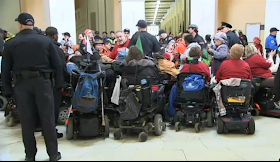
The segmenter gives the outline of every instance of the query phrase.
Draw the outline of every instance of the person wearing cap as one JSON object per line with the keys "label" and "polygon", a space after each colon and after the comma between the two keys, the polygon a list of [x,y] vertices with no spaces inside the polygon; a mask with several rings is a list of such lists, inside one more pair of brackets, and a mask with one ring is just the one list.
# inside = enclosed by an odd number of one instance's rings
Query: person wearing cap
{"label": "person wearing cap", "polygon": [[[276,53],[278,53],[278,47],[277,38],[276,40],[277,32],[280,31],[276,28],[274,27],[270,29],[270,35],[266,38],[265,47],[266,51],[266,55],[267,59],[269,57],[269,53],[274,50],[276,50]],[[276,63],[276,54],[273,58],[274,63]]]}
{"label": "person wearing cap", "polygon": [[160,31],[159,29],[158,37],[159,35],[160,39],[159,41],[162,48],[166,48],[166,47],[172,39],[173,40],[174,40],[172,36],[167,35],[166,31],[162,29]]}
{"label": "person wearing cap", "polygon": [[125,30],[124,28],[124,33],[126,38],[129,40],[130,40],[130,29],[126,28]]}
{"label": "person wearing cap", "polygon": [[[35,32],[33,29],[35,22],[33,16],[27,13],[21,13],[16,20],[20,31],[17,36],[6,43],[2,59],[2,76],[4,95],[8,97],[15,95],[17,103],[17,107],[21,121],[22,135],[26,156],[25,161],[35,161],[35,157],[37,152],[36,141],[34,135],[36,120],[36,113],[39,112],[39,118],[40,118],[48,154],[50,158],[49,161],[57,161],[61,159],[61,155],[58,151],[58,147],[57,136],[55,126],[54,106],[53,87],[60,90],[63,86],[63,69],[56,49],[51,39]],[[12,77],[15,85],[12,88]],[[55,82],[52,81],[54,77]]]}
{"label": "person wearing cap", "polygon": [[138,28],[138,32],[133,35],[131,39],[130,43],[128,47],[135,46],[137,42],[138,38],[140,38],[142,44],[143,52],[146,56],[153,57],[153,53],[157,53],[160,52],[160,44],[156,38],[156,37],[147,32],[147,27],[148,25],[146,21],[144,20],[139,20],[137,24],[136,25]]}
{"label": "person wearing cap", "polygon": [[229,48],[229,49],[235,44],[241,44],[241,42],[239,38],[235,33],[231,31],[232,27],[233,26],[225,22],[223,22],[221,23],[222,27],[222,32],[224,32],[227,36],[227,44]]}
{"label": "person wearing cap", "polygon": [[195,42],[196,42],[200,45],[202,50],[206,48],[205,46],[205,42],[203,38],[204,37],[201,37],[198,33],[198,26],[194,24],[192,24],[188,26],[188,31],[193,37]]}
{"label": "person wearing cap", "polygon": [[[58,41],[58,30],[54,27],[48,27],[45,31],[46,35],[52,40],[54,44],[58,54],[59,54],[60,61],[63,68],[64,80],[64,81],[68,82],[66,81],[71,78],[68,77],[70,77],[68,73],[67,72],[66,68],[65,55],[63,51],[60,47],[61,45]],[[62,96],[62,95],[61,91],[57,90],[58,89],[53,89],[54,97],[55,115],[55,122],[57,126],[58,116],[59,118],[59,112]],[[63,134],[57,132],[57,139],[58,138],[62,138],[63,136]],[[57,131],[57,129],[55,130]]]}
{"label": "person wearing cap", "polygon": [[66,33],[63,33],[64,38],[60,42],[63,47],[64,45],[67,50],[68,55],[69,54],[73,54],[74,52],[73,48],[74,44],[70,39],[71,36],[69,32],[64,32]]}

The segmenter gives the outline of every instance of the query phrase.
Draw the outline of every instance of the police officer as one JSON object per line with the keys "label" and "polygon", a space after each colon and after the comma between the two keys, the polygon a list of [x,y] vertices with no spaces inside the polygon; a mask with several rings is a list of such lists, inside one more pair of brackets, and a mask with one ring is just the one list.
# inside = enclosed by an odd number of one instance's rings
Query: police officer
{"label": "police officer", "polygon": [[160,38],[159,42],[160,42],[161,47],[165,48],[165,46],[166,48],[168,44],[172,39],[173,41],[173,37],[168,35],[165,30],[161,29],[160,31],[159,29],[159,34],[158,35]]}
{"label": "police officer", "polygon": [[230,49],[234,44],[241,44],[241,42],[239,38],[235,33],[230,30],[231,28],[232,30],[232,25],[229,24],[225,22],[220,23],[222,24],[222,32],[226,33],[227,37],[227,44]]}
{"label": "police officer", "polygon": [[[6,43],[2,60],[2,75],[4,95],[9,96],[13,95],[13,90],[16,99],[21,122],[23,143],[24,143],[26,156],[25,161],[34,161],[37,151],[34,133],[37,115],[35,115],[38,110],[43,130],[43,133],[50,161],[57,161],[61,159],[61,155],[58,151],[58,146],[55,127],[54,106],[52,87],[52,73],[55,69],[55,74],[54,78],[55,82],[55,88],[60,89],[63,85],[63,79],[62,77],[63,73],[61,64],[59,61],[59,57],[52,41],[47,37],[37,33],[33,29],[35,23],[33,16],[27,13],[21,13],[16,20],[18,23],[20,31],[17,36]],[[12,77],[13,79],[14,88],[12,88]]]}
{"label": "police officer", "polygon": [[[269,55],[269,53],[273,50],[279,51],[278,50],[278,46],[276,36],[277,36],[277,32],[280,31],[276,28],[274,27],[270,29],[270,34],[266,39],[265,47],[266,51],[266,55],[268,59]],[[276,62],[276,54],[273,58],[274,62],[275,64]]]}
{"label": "police officer", "polygon": [[204,41],[203,37],[201,37],[198,33],[198,26],[194,24],[192,24],[188,26],[188,30],[189,34],[191,34],[193,36],[194,42],[196,42],[200,45],[202,50],[205,49],[206,49],[205,41]]}

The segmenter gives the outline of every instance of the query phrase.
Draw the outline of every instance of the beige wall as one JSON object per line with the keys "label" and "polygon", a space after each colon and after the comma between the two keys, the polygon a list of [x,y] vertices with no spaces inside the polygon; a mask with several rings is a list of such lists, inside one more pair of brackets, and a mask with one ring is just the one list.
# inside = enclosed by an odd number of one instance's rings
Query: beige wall
{"label": "beige wall", "polygon": [[[221,25],[220,22],[225,21],[229,23],[233,26],[233,30],[234,29],[242,30],[246,35],[246,23],[258,23],[265,24],[265,18],[266,0],[219,0],[218,9],[218,16],[217,27]],[[261,33],[261,37],[263,44],[264,42],[264,32],[262,29]]]}
{"label": "beige wall", "polygon": [[18,27],[16,22],[14,21],[16,17],[20,14],[20,1],[18,0],[0,0],[0,19],[1,21],[0,28],[2,28],[13,33],[17,33],[18,31]]}
{"label": "beige wall", "polygon": [[21,12],[25,12],[29,13],[34,17],[35,21],[35,25],[43,30],[47,28],[50,23],[49,12],[49,8],[45,6],[48,6],[48,1],[46,0],[20,0],[21,4]]}
{"label": "beige wall", "polygon": [[[172,34],[177,35],[178,35],[180,30],[182,31],[184,25],[186,29],[187,24],[188,26],[189,24],[189,0],[179,0],[179,1],[176,5],[170,12],[166,17],[165,20],[161,23],[160,28],[166,30],[167,33],[171,32]],[[187,13],[187,17],[185,21],[185,13]],[[185,11],[185,7],[186,5],[186,9]],[[181,29],[180,27],[181,24]]]}

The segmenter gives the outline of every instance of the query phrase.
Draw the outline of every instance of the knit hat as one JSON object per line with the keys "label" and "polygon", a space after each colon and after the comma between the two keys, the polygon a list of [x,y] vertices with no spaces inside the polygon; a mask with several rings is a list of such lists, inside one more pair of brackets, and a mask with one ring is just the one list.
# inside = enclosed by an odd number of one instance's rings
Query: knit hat
{"label": "knit hat", "polygon": [[225,33],[221,32],[218,33],[217,32],[214,38],[215,39],[220,40],[224,43],[225,43],[227,39],[227,35]]}

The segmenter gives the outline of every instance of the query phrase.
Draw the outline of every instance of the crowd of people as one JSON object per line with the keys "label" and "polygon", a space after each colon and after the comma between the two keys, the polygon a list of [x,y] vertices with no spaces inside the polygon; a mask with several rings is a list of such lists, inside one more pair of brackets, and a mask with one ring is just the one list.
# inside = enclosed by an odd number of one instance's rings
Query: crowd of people
{"label": "crowd of people", "polygon": [[[38,118],[40,118],[42,128],[50,160],[55,161],[59,160],[61,157],[57,147],[57,138],[64,136],[55,130],[63,83],[69,81],[69,77],[74,66],[78,67],[80,62],[84,59],[96,60],[100,63],[102,70],[106,71],[106,82],[110,84],[115,82],[117,74],[122,73],[121,66],[129,66],[134,67],[135,65],[148,66],[154,66],[158,63],[158,70],[169,74],[176,78],[177,74],[184,72],[200,73],[205,75],[209,83],[213,80],[216,82],[226,79],[234,78],[251,79],[255,76],[267,78],[260,85],[274,88],[275,102],[280,101],[279,71],[275,78],[272,74],[271,68],[275,63],[275,59],[278,52],[278,45],[276,39],[278,29],[272,27],[265,44],[265,54],[259,37],[254,39],[254,45],[248,44],[246,36],[242,31],[231,31],[232,27],[229,23],[223,22],[214,36],[206,35],[205,39],[199,35],[199,27],[194,24],[189,25],[188,30],[179,34],[179,36],[174,38],[164,30],[160,30],[158,34],[160,40],[147,32],[148,23],[144,20],[139,20],[137,24],[138,30],[130,39],[130,30],[126,29],[117,31],[111,31],[109,37],[107,32],[102,32],[102,36],[99,36],[99,32],[88,29],[79,35],[79,40],[78,45],[71,41],[71,35],[67,32],[63,33],[63,37],[62,41],[58,42],[58,30],[54,27],[48,27],[46,30],[42,31],[34,27],[35,21],[31,14],[25,13],[21,13],[16,20],[19,25],[20,32],[14,35],[4,30],[0,29],[0,53],[2,57],[2,75],[4,95],[8,97],[15,95],[21,120],[23,140],[26,152],[26,160],[34,160],[37,152],[34,134]],[[198,59],[198,64],[192,65],[185,62],[191,59]],[[156,74],[152,71],[142,71],[143,75],[151,76]],[[103,63],[113,63],[112,67],[108,67]],[[159,58],[155,58],[156,54],[164,57]],[[151,58],[160,59],[154,62]]]}

